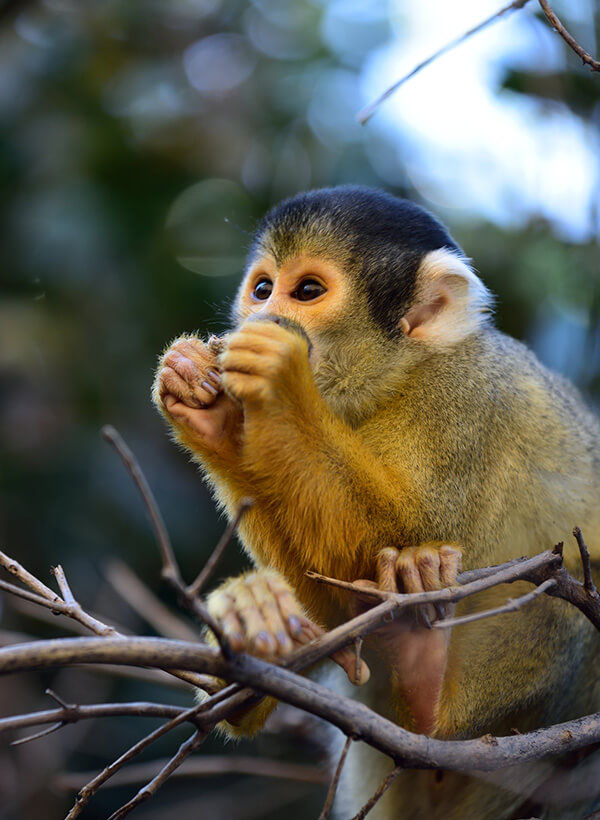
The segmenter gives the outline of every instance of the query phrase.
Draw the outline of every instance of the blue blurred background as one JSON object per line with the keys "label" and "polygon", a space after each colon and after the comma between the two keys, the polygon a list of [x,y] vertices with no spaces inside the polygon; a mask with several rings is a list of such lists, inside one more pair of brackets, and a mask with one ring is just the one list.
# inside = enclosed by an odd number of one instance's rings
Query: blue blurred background
{"label": "blue blurred background", "polygon": [[[115,424],[137,454],[158,497],[187,579],[199,570],[224,526],[193,466],[170,442],[148,398],[154,365],[163,346],[181,331],[223,331],[253,225],[272,202],[303,189],[345,182],[378,185],[421,202],[447,222],[489,287],[498,295],[497,320],[502,329],[529,342],[544,362],[575,380],[593,403],[600,399],[600,77],[589,73],[540,16],[535,2],[445,55],[402,88],[363,128],[355,121],[357,111],[423,58],[500,7],[496,0],[374,0],[251,0],[136,0],[3,0],[0,15],[0,546],[48,582],[50,564],[62,563],[81,602],[131,629],[152,634],[109,582],[117,559],[125,560],[168,604],[173,602],[158,583],[159,560],[144,510],[119,460],[98,434],[103,423]],[[99,769],[151,725],[123,720],[81,724],[19,749],[8,749],[6,735],[0,736],[0,817],[10,820],[49,820],[63,815],[72,797],[56,778],[60,772]],[[238,819],[318,816],[324,786],[232,776],[170,785],[137,814],[143,818],[202,816]],[[74,670],[0,680],[1,715],[49,706],[42,690],[49,684],[69,700],[151,699],[189,704],[188,690]],[[318,731],[287,710],[266,736],[236,749],[212,738],[199,753],[255,754],[307,763],[324,759]],[[7,598],[0,599],[0,642],[69,633],[67,624]],[[592,0],[556,0],[555,10],[589,52],[599,52],[600,9]],[[103,818],[133,793],[132,786],[99,794],[85,816]],[[218,569],[221,577],[245,566],[236,544]],[[171,737],[145,758],[172,753],[176,745]]]}

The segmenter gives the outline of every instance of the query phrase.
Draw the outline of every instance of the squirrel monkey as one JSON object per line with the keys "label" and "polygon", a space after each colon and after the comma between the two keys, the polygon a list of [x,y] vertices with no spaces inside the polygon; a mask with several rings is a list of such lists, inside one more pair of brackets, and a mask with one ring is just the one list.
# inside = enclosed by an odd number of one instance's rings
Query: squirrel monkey
{"label": "squirrel monkey", "polygon": [[[315,584],[304,575],[307,570],[387,589],[414,592],[453,585],[460,568],[486,566],[537,552],[569,537],[574,524],[582,527],[596,561],[600,550],[600,426],[570,383],[547,371],[523,345],[495,330],[491,318],[492,297],[446,229],[422,207],[376,190],[346,186],[302,193],[273,208],[258,227],[233,309],[233,331],[219,339],[184,335],[171,344],[160,360],[152,395],[178,442],[191,452],[230,517],[246,495],[257,501],[240,526],[240,536],[257,569],[222,585],[208,597],[208,605],[236,649],[275,660],[352,615],[353,597],[347,592]],[[412,615],[365,640],[365,655],[374,673],[359,692],[370,705],[412,730],[444,738],[463,738],[528,730],[596,711],[600,707],[599,639],[590,623],[565,603],[545,596],[506,618],[485,619],[449,630],[430,630]],[[373,812],[373,818],[500,820],[513,817],[527,797],[540,801],[549,768],[533,767],[500,781],[464,773],[403,772]],[[341,789],[349,814],[367,798],[389,767],[389,761],[361,744],[354,744]],[[258,732],[274,702],[267,698],[228,728],[233,735]],[[459,604],[461,614],[497,605],[521,589],[497,587]],[[345,650],[334,657],[354,682],[366,683],[369,667],[354,670],[353,652]],[[541,805],[534,813],[566,820],[570,810]]]}

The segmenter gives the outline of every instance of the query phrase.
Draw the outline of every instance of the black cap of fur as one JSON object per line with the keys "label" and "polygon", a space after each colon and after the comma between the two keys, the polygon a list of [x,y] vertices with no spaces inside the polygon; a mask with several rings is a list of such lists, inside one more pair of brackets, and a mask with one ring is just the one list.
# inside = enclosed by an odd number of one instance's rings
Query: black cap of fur
{"label": "black cap of fur", "polygon": [[425,209],[411,202],[376,189],[358,186],[341,186],[314,190],[293,196],[276,206],[264,217],[257,230],[250,257],[262,252],[273,254],[278,264],[302,252],[312,251],[340,261],[340,252],[345,256],[343,263],[365,289],[372,318],[387,334],[397,335],[399,321],[409,305],[414,294],[417,272],[424,254],[444,247],[462,255],[461,250],[441,223]]}

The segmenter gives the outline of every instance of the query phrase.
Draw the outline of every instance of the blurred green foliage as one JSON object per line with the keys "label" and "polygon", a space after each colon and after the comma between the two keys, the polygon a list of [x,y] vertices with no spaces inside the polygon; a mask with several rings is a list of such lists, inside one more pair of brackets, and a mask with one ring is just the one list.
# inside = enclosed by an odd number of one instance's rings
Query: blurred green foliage
{"label": "blurred green foliage", "polygon": [[[402,133],[356,125],[361,69],[371,52],[392,37],[391,6],[304,0],[284,4],[275,0],[82,1],[48,0],[42,4],[11,2],[0,6],[0,537],[2,547],[47,581],[49,564],[62,562],[81,601],[137,629],[144,628],[107,585],[101,568],[110,556],[123,557],[159,594],[157,555],[145,512],[124,469],[98,433],[104,423],[114,423],[136,452],[159,499],[183,569],[190,579],[202,564],[223,527],[194,466],[171,444],[148,398],[156,357],[167,341],[184,330],[221,331],[225,326],[252,226],[270,204],[301,189],[344,182],[375,184],[413,197],[400,150]],[[566,243],[541,219],[512,230],[446,213],[458,238],[489,286],[498,294],[498,323],[510,333],[529,341],[546,361],[574,378],[596,399],[600,398],[599,265],[597,237],[585,244]],[[70,799],[47,790],[56,769],[98,767],[139,736],[139,726],[123,721],[65,732],[13,753],[0,744],[0,817],[41,819],[58,817]],[[238,810],[251,801],[252,783],[229,778],[234,806],[218,798],[219,782],[171,790],[139,812],[140,817],[170,817],[174,799],[181,800],[181,817],[193,816],[202,796],[214,807],[210,817],[278,817],[283,804],[291,819],[316,815],[323,790],[272,787],[273,809]],[[507,70],[503,89],[569,108],[593,128],[600,122],[600,84],[569,55],[563,72]],[[172,693],[143,684],[98,682],[84,672],[0,683],[3,714],[41,706],[43,686],[50,683],[71,699],[173,698]],[[34,634],[57,633],[1,602],[2,627]],[[305,760],[306,752],[270,738],[259,742],[259,750]],[[86,816],[102,818],[123,794],[99,796]],[[220,568],[221,575],[237,571],[244,561],[234,547]],[[163,755],[174,749],[172,741],[156,751]],[[407,21],[393,17],[395,34]]]}

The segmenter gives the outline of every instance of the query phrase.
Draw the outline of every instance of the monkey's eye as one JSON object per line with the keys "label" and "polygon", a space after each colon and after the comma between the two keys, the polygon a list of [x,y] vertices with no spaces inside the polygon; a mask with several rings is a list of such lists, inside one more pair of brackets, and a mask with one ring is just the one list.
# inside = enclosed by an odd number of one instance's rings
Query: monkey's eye
{"label": "monkey's eye", "polygon": [[292,295],[292,297],[300,301],[309,301],[315,299],[327,291],[325,287],[315,280],[307,279],[300,283],[297,289]]}
{"label": "monkey's eye", "polygon": [[265,300],[269,299],[273,289],[273,283],[267,278],[261,278],[254,287],[252,294],[255,299],[260,300]]}

